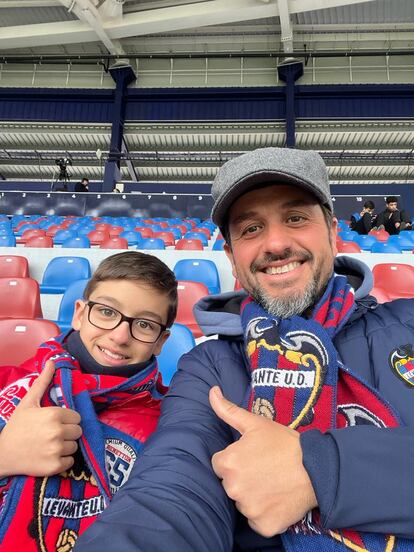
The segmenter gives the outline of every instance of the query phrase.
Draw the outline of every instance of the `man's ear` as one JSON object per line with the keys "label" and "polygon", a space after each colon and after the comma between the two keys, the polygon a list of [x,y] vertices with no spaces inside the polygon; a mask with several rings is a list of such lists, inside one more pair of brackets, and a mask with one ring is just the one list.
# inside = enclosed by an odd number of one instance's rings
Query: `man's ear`
{"label": "man's ear", "polygon": [[234,259],[231,247],[226,243],[224,245],[224,250],[227,257],[230,261],[232,266],[232,272],[233,276],[237,279],[237,274],[235,266]]}
{"label": "man's ear", "polygon": [[156,343],[153,353],[156,357],[160,354],[164,344],[170,335],[171,332],[169,330],[165,330]]}
{"label": "man's ear", "polygon": [[78,299],[75,303],[74,314],[73,313],[72,324],[72,328],[76,330],[80,330],[81,324],[82,324],[83,316],[87,316],[85,311],[86,307],[86,303],[82,300]]}

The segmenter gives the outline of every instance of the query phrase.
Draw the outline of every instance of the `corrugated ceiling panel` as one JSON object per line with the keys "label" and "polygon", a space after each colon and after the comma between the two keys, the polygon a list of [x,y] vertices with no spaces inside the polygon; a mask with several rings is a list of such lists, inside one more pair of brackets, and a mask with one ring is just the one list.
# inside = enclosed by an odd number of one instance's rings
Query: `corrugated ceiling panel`
{"label": "corrugated ceiling panel", "polygon": [[46,23],[75,20],[78,18],[69,12],[62,6],[53,7],[13,8],[0,8],[0,27]]}

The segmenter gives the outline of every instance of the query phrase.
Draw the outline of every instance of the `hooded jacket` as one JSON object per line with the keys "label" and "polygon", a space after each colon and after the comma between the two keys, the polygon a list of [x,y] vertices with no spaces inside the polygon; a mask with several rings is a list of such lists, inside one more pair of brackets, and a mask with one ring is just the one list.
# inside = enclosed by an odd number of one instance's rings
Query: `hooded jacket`
{"label": "hooded jacket", "polygon": [[[195,315],[206,336],[219,333],[219,339],[204,342],[183,357],[162,408],[162,414],[157,432],[149,440],[141,460],[121,493],[116,495],[111,505],[89,531],[79,539],[76,551],[97,552],[102,549],[107,534],[111,534],[115,550],[153,552],[227,552],[231,551],[272,552],[283,550],[279,537],[264,538],[250,529],[242,515],[237,512],[211,468],[210,457],[238,438],[238,434],[216,417],[209,404],[208,393],[212,386],[219,385],[227,398],[240,406],[250,385],[250,372],[245,354],[239,312],[244,291],[206,297],[196,305]],[[317,495],[323,525],[327,528],[354,528],[358,530],[394,534],[414,539],[413,497],[414,419],[413,399],[414,389],[414,301],[401,300],[379,306],[369,294],[372,284],[372,273],[361,262],[340,256],[335,263],[335,272],[347,275],[356,292],[357,309],[334,342],[343,363],[375,388],[399,413],[406,428],[384,429],[362,424],[354,427],[321,433],[315,430],[301,434],[304,463]]]}

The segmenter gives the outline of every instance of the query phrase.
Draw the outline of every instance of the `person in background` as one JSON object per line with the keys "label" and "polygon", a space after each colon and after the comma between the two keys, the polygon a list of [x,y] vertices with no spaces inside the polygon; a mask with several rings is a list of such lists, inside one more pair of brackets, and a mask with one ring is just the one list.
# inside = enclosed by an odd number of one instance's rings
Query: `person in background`
{"label": "person in background", "polygon": [[157,425],[161,400],[166,392],[159,375],[156,358],[168,336],[175,317],[177,305],[177,282],[171,270],[156,257],[138,252],[124,252],[106,258],[99,266],[86,287],[83,299],[76,302],[71,331],[41,345],[34,358],[27,360],[17,371],[22,376],[16,381],[16,369],[1,368],[0,425],[0,548],[3,552],[41,550],[45,552],[70,552],[80,534],[93,523],[121,486],[125,484],[135,462],[139,462],[142,446]]}
{"label": "person in background", "polygon": [[398,198],[395,196],[388,196],[386,199],[386,209],[378,214],[375,224],[376,228],[380,229],[384,229],[391,235],[399,234],[401,230],[411,230],[411,221],[406,211],[400,211],[398,208]]}
{"label": "person in background", "polygon": [[336,257],[337,221],[334,217],[327,170],[322,158],[316,152],[285,148],[263,148],[232,159],[219,169],[212,187],[213,206],[212,218],[224,234],[226,253],[243,290],[205,297],[194,307],[195,316],[205,335],[218,334],[218,339],[204,341],[182,357],[163,406],[160,420],[129,480],[95,524],[80,537],[75,552],[100,552],[108,547],[125,552],[238,552],[315,551],[322,552],[377,551],[402,552],[414,549],[414,512],[406,506],[414,503],[414,411],[413,406],[414,318],[413,300],[402,300],[380,305],[369,294],[373,275],[365,264],[345,256]]}
{"label": "person in background", "polygon": [[371,229],[375,226],[377,217],[374,212],[375,206],[374,202],[370,200],[366,200],[364,204],[363,209],[360,214],[360,218],[357,220],[355,216],[352,215],[351,218],[350,229],[355,231],[359,234],[365,235],[369,233]]}
{"label": "person in background", "polygon": [[76,183],[74,190],[74,192],[85,192],[89,191],[89,179],[85,177],[83,177],[81,181],[81,182]]}

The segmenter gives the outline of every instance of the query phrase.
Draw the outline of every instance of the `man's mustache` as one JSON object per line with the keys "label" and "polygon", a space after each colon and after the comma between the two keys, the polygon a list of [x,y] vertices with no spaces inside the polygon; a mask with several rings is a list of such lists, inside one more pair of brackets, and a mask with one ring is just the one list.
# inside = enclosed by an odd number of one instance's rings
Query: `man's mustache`
{"label": "man's mustache", "polygon": [[270,253],[266,254],[263,258],[254,260],[250,266],[251,273],[255,273],[264,269],[269,264],[273,262],[282,261],[286,260],[293,259],[297,260],[301,262],[309,261],[313,260],[313,256],[310,252],[306,251],[295,251],[291,249],[286,249],[283,253],[279,254],[274,254]]}

